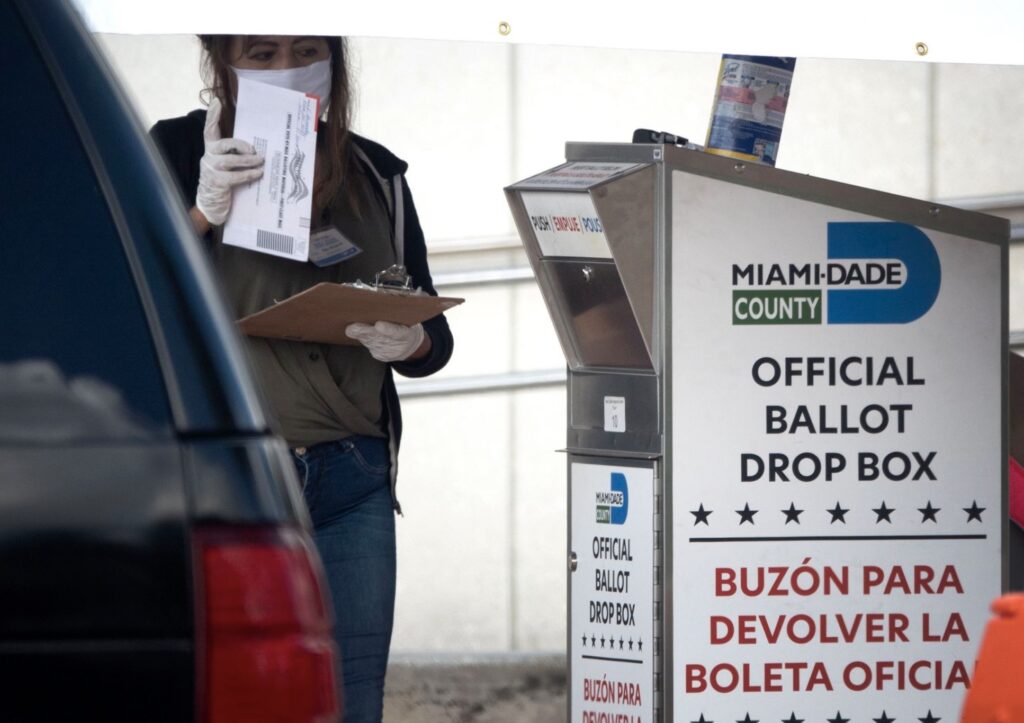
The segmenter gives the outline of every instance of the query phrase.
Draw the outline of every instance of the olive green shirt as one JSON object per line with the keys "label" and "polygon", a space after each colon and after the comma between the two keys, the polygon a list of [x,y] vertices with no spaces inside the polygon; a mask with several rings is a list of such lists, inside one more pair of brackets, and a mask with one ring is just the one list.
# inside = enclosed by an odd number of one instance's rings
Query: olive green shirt
{"label": "olive green shirt", "polygon": [[[374,359],[364,347],[327,345],[247,337],[248,350],[260,384],[283,437],[291,447],[308,446],[357,434],[380,437],[386,436],[382,426],[382,394],[386,365]],[[388,209],[357,161],[347,182],[356,190],[358,213],[340,192],[315,232],[331,224],[363,252],[337,264],[320,269],[311,262],[302,263],[221,243],[222,229],[215,226],[212,258],[236,318],[242,318],[322,282],[373,282],[375,274],[395,262]]]}

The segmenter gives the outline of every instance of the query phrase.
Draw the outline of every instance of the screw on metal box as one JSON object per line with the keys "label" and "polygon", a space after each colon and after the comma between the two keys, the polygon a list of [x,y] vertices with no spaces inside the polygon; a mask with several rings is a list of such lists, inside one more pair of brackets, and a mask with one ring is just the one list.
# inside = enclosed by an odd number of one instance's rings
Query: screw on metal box
{"label": "screw on metal box", "polygon": [[498,24],[498,32],[503,36],[508,36],[511,32],[511,25],[507,22],[503,21]]}
{"label": "screw on metal box", "polygon": [[922,57],[927,55],[929,51],[928,45],[923,42],[918,42],[915,47],[917,54]]}
{"label": "screw on metal box", "polygon": [[578,562],[577,554],[575,552],[571,552],[569,558],[569,566],[570,572],[574,572],[577,570]]}
{"label": "screw on metal box", "polygon": [[582,267],[582,272],[584,276],[586,282],[591,282],[593,277],[593,268],[588,265]]}

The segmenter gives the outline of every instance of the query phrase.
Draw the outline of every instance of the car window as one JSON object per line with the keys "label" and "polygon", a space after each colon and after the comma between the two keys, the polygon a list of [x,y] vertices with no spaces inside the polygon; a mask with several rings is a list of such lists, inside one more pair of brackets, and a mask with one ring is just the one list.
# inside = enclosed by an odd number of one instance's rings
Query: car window
{"label": "car window", "polygon": [[44,442],[88,438],[131,438],[164,432],[170,427],[168,401],[149,328],[121,239],[84,148],[42,60],[9,3],[0,4],[0,66],[5,70],[0,119],[0,154],[4,159],[5,183],[0,186],[0,443],[19,440]]}

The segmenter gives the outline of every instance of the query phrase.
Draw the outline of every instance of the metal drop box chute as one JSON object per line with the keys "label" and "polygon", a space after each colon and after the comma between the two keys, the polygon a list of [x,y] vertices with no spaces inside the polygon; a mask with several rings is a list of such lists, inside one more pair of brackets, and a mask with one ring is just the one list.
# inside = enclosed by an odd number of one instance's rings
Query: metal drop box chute
{"label": "metal drop box chute", "polygon": [[[511,208],[570,368],[569,448],[576,451],[617,450],[627,454],[660,455],[663,427],[659,407],[658,368],[661,340],[658,329],[655,290],[660,270],[656,268],[654,199],[659,169],[651,163],[623,162],[571,162],[514,185],[507,192]],[[625,431],[606,431],[604,398],[630,398],[630,422]]]}

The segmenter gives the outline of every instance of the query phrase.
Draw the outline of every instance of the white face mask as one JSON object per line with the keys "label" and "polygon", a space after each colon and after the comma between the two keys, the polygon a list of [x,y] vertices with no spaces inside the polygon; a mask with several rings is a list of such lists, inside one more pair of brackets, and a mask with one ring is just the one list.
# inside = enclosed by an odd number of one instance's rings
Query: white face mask
{"label": "white face mask", "polygon": [[325,109],[329,100],[332,81],[331,64],[331,58],[302,67],[283,69],[243,69],[231,66],[237,77],[318,96],[321,102],[321,110]]}

